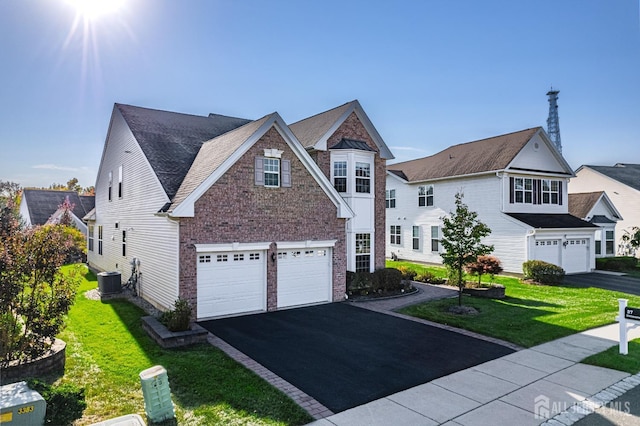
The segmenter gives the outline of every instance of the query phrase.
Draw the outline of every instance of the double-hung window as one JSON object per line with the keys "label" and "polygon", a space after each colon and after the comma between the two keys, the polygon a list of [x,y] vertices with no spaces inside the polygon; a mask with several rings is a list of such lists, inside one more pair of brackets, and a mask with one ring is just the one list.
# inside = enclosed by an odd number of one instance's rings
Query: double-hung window
{"label": "double-hung window", "polygon": [[431,226],[431,251],[434,252],[439,252],[439,227],[437,226]]}
{"label": "double-hung window", "polygon": [[364,233],[362,234],[356,234],[355,242],[356,244],[356,264],[355,266],[356,272],[369,272],[370,270],[371,237],[372,234]]}
{"label": "double-hung window", "polygon": [[101,255],[103,254],[103,227],[102,225],[98,225],[98,254]]}
{"label": "double-hung window", "polygon": [[434,190],[433,185],[422,185],[418,187],[418,206],[422,207],[425,206],[433,206],[434,200],[433,195],[434,197]]}
{"label": "double-hung window", "polygon": [[347,192],[347,161],[336,161],[333,168],[334,174],[334,186],[337,191],[341,193]]}
{"label": "double-hung window", "polygon": [[386,190],[386,208],[395,208],[396,206],[396,196],[395,189],[389,189],[391,190]]}
{"label": "double-hung window", "polygon": [[559,183],[557,180],[541,179],[542,189],[542,204],[558,204],[559,196]]}
{"label": "double-hung window", "polygon": [[418,226],[413,226],[412,229],[412,246],[413,250],[420,250],[420,227]]}
{"label": "double-hung window", "polygon": [[356,162],[356,167],[355,171],[356,179],[356,193],[370,193],[371,184],[370,181],[371,172],[369,163]]}
{"label": "double-hung window", "polygon": [[280,187],[280,159],[274,158],[264,158],[264,185],[268,187]]}
{"label": "double-hung window", "polygon": [[119,166],[118,173],[118,197],[119,199],[123,198],[123,166]]}
{"label": "double-hung window", "polygon": [[515,200],[516,203],[525,203],[529,204],[533,203],[533,179],[529,178],[515,178],[515,184],[514,188]]}
{"label": "double-hung window", "polygon": [[112,199],[112,195],[113,177],[113,172],[110,171],[108,174],[108,201],[111,201]]}
{"label": "double-hung window", "polygon": [[89,225],[88,228],[88,250],[90,251],[94,251],[94,225]]}
{"label": "double-hung window", "polygon": [[122,230],[122,256],[126,257],[126,230]]}
{"label": "double-hung window", "polygon": [[615,252],[614,248],[615,246],[614,230],[606,230],[605,233],[605,253],[608,255],[613,255]]}
{"label": "double-hung window", "polygon": [[393,245],[400,245],[401,243],[401,226],[397,225],[391,225],[390,228],[390,243]]}

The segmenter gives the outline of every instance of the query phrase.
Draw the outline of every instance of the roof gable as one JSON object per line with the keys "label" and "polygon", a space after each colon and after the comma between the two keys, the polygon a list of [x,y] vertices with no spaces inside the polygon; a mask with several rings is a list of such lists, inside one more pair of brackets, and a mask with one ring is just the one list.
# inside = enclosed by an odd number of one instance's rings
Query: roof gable
{"label": "roof gable", "polygon": [[640,164],[618,163],[613,166],[602,166],[584,165],[579,168],[578,171],[585,167],[590,168],[597,172],[632,188],[636,190],[640,191]]}
{"label": "roof gable", "polygon": [[150,164],[169,199],[174,197],[204,142],[250,122],[251,120],[214,114],[207,116],[199,116],[145,108],[120,104],[115,104],[114,108],[119,111],[125,121]]}
{"label": "roof gable", "polygon": [[26,203],[31,225],[44,225],[54,213],[56,213],[59,207],[65,200],[68,197],[71,204],[73,204],[73,213],[76,217],[81,218],[85,216],[90,209],[87,211],[87,206],[95,203],[95,196],[82,196],[82,199],[77,192],[73,191],[43,190],[41,189],[23,189],[22,202]]}
{"label": "roof gable", "polygon": [[292,132],[300,142],[304,148],[325,151],[327,150],[327,141],[336,131],[345,120],[354,112],[367,131],[378,148],[382,158],[387,159],[394,159],[393,155],[357,100],[355,100],[340,106],[289,125]]}
{"label": "roof gable", "polygon": [[574,176],[572,168],[568,164],[546,134],[543,129],[540,128],[521,149],[516,155],[507,168],[507,169],[540,172],[558,174],[565,174],[570,176]]}
{"label": "roof gable", "polygon": [[195,202],[271,128],[275,128],[335,205],[338,211],[338,218],[350,218],[355,215],[348,205],[331,184],[317,165],[311,158],[279,115],[275,112],[271,114],[203,144],[200,151],[176,197],[175,202],[167,209],[170,215],[176,217],[193,217]]}
{"label": "roof gable", "polygon": [[[579,193],[572,193],[568,194],[568,203],[569,213],[577,217],[594,222],[593,220],[597,215],[602,216],[607,216],[619,220],[623,219],[620,214],[610,199],[604,191],[595,191],[597,192]],[[601,214],[606,212],[606,215]]]}

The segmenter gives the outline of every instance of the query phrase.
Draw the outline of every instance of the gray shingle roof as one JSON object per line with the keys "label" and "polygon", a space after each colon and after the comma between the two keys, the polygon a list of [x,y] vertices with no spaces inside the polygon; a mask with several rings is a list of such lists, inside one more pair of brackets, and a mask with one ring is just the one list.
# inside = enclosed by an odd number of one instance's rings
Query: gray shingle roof
{"label": "gray shingle roof", "polygon": [[511,217],[519,221],[538,229],[555,229],[578,228],[597,228],[597,226],[569,214],[541,214],[519,213],[506,213]]}
{"label": "gray shingle roof", "polygon": [[251,120],[214,114],[207,116],[199,116],[144,108],[116,103],[116,107],[121,113],[156,174],[168,197],[173,199],[204,142],[214,138],[250,122]]}
{"label": "gray shingle roof", "polygon": [[615,166],[596,166],[588,165],[583,167],[588,167],[602,174],[620,182],[630,187],[640,191],[640,164],[617,163]]}
{"label": "gray shingle roof", "polygon": [[541,128],[537,127],[472,142],[455,145],[431,156],[390,165],[387,167],[388,171],[402,177],[403,174],[407,180],[411,182],[450,177],[502,170],[508,166],[527,143]]}
{"label": "gray shingle roof", "polygon": [[315,115],[289,125],[290,129],[305,148],[309,148],[314,146],[331,128],[338,120],[356,101],[351,101],[335,108]]}
{"label": "gray shingle roof", "polygon": [[77,192],[73,191],[41,190],[43,189],[23,189],[23,199],[27,206],[31,224],[34,225],[43,225],[57,211],[59,207],[64,201],[67,196],[69,200],[74,205],[73,214],[81,219],[92,209],[95,203],[95,196],[79,196]]}
{"label": "gray shingle roof", "polygon": [[223,163],[230,156],[274,114],[272,114],[247,124],[204,143],[201,147],[198,153],[174,198],[172,205],[167,209],[170,211],[181,202]]}
{"label": "gray shingle roof", "polygon": [[580,193],[572,193],[568,194],[568,210],[571,215],[585,219],[598,201],[602,197],[603,191],[596,191],[598,192]]}

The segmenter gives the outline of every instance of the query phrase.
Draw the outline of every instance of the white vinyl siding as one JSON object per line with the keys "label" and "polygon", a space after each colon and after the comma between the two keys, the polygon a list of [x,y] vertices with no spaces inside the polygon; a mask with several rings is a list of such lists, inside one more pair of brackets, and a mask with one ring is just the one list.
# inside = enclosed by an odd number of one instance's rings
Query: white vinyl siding
{"label": "white vinyl siding", "polygon": [[[139,286],[143,297],[158,307],[170,308],[178,297],[178,261],[179,231],[177,222],[157,215],[158,210],[169,201],[153,171],[120,114],[116,108],[96,183],[96,226],[102,229],[104,238],[98,243],[103,249],[103,255],[99,256],[97,252],[88,252],[88,263],[100,270],[121,272],[123,281],[127,280],[131,273],[131,260],[136,257],[140,262],[141,281]],[[123,198],[119,199],[113,195],[110,203],[107,196],[108,188],[112,186],[113,171],[118,170],[121,165],[126,172],[127,181],[123,188]],[[121,230],[126,231],[126,257],[122,252]],[[117,221],[120,229],[114,228]]]}

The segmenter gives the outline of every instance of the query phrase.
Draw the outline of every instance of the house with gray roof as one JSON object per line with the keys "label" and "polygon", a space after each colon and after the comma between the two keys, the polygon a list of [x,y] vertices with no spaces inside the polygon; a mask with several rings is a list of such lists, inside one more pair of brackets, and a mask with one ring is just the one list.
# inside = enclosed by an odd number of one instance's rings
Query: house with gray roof
{"label": "house with gray roof", "polygon": [[87,233],[87,227],[82,218],[90,211],[94,208],[95,196],[80,195],[74,191],[47,190],[41,189],[24,189],[22,193],[21,201],[19,207],[21,216],[26,226],[35,226],[57,222],[62,214],[61,206],[67,198],[73,207],[71,214],[72,219],[75,226],[86,235]]}
{"label": "house with gray roof", "polygon": [[597,226],[569,213],[567,191],[569,181],[575,174],[540,126],[494,137],[456,145],[430,156],[387,166],[386,201],[387,240],[386,251],[387,257],[442,264],[441,252],[442,218],[455,210],[455,193],[463,193],[463,201],[492,231],[484,242],[495,245],[493,255],[501,260],[504,270],[508,272],[521,273],[524,261],[538,259],[560,266],[568,273],[588,272],[595,268],[594,245]]}
{"label": "house with gray roof", "polygon": [[139,265],[138,294],[161,310],[171,309],[178,297],[190,301],[196,320],[345,300],[347,270],[373,270],[384,266],[384,191],[386,160],[393,157],[358,101],[353,101],[288,126],[276,111],[256,120],[213,114],[199,116],[119,104],[114,105],[95,186],[96,196],[95,209],[84,217],[89,223],[88,264],[96,271],[119,271],[124,282],[130,278],[133,265]]}
{"label": "house with gray roof", "polygon": [[595,234],[594,249],[596,258],[601,257],[611,257],[616,255],[616,248],[615,227],[617,222],[623,218],[604,191],[595,191],[597,192],[579,193],[568,193],[569,213],[574,216],[589,222],[599,227]]}
{"label": "house with gray roof", "polygon": [[640,256],[640,252],[636,253],[634,249],[622,240],[622,236],[636,227],[640,227],[640,164],[618,163],[612,166],[582,165],[575,171],[576,177],[571,180],[569,192],[574,193],[600,191],[604,191],[621,215],[622,219],[617,221],[615,228],[616,250],[616,255],[633,255]]}

